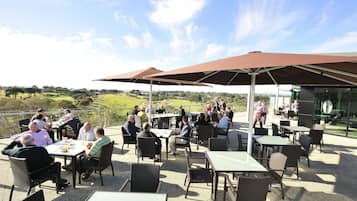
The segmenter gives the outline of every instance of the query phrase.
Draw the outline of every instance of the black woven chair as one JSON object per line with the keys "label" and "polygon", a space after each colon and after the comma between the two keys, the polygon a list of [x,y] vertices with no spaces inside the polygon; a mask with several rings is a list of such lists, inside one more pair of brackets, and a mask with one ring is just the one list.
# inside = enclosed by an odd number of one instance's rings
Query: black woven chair
{"label": "black woven chair", "polygon": [[[283,136],[289,136],[290,134],[294,134],[290,131],[289,131],[286,129],[281,128],[282,137]],[[288,120],[280,120],[280,126],[290,126],[290,121]]]}
{"label": "black woven chair", "polygon": [[192,168],[192,163],[191,163],[189,154],[187,148],[185,150],[186,163],[187,167],[186,177],[185,178],[184,184],[185,186],[187,181],[188,182],[185,195],[185,198],[187,198],[188,191],[191,183],[212,183],[213,179],[213,177],[212,170],[208,168]]}
{"label": "black woven chair", "polygon": [[320,152],[322,152],[322,145],[323,135],[324,131],[322,130],[317,130],[311,129],[308,136],[311,137],[311,145],[319,145],[320,147]]}
{"label": "black woven chair", "polygon": [[[148,157],[154,159],[156,154],[155,142],[155,138],[149,137],[138,137],[137,140],[137,162],[139,162],[139,158],[141,157],[143,161],[144,156],[145,157]],[[160,155],[160,161],[161,159],[161,153]]]}
{"label": "black woven chair", "polygon": [[130,183],[130,187],[129,192],[144,192],[159,193],[161,184],[160,179],[160,166],[158,166],[150,164],[131,164],[131,174],[130,179],[127,179],[121,187],[119,191],[124,191],[124,190],[129,183]]}
{"label": "black woven chair", "polygon": [[209,150],[212,151],[227,151],[227,142],[226,138],[209,138],[208,145]]}
{"label": "black woven chair", "polygon": [[254,128],[254,135],[268,135],[268,129],[266,128]]}
{"label": "black woven chair", "polygon": [[195,136],[197,145],[197,150],[199,150],[199,144],[202,142],[208,142],[208,139],[212,137],[213,137],[214,133],[214,129],[212,125],[197,125],[196,129],[197,131],[197,135]]}
{"label": "black woven chair", "polygon": [[[112,161],[112,154],[114,145],[114,141],[112,141],[112,142],[108,144],[103,146],[101,149],[101,153],[100,158],[95,158],[98,160],[98,164],[95,168],[94,166],[94,170],[99,172],[101,183],[102,187],[104,185],[103,181],[102,172],[104,170],[110,166],[111,166],[112,174],[113,177],[114,175],[114,171]],[[79,183],[81,183],[81,176],[82,172],[80,172],[79,175]],[[81,157],[83,157],[82,155]]]}
{"label": "black woven chair", "polygon": [[272,135],[275,136],[281,136],[281,133],[279,131],[278,125],[274,123],[272,123]]}
{"label": "black woven chair", "polygon": [[29,130],[28,126],[30,122],[30,119],[23,119],[19,120],[19,127],[21,132],[25,132],[25,131]]}
{"label": "black woven chair", "polygon": [[192,151],[191,150],[190,142],[193,131],[193,129],[191,129],[190,132],[189,137],[175,137],[175,145],[177,150],[177,148],[181,148],[185,149],[188,148],[191,156]]}
{"label": "black woven chair", "polygon": [[237,177],[237,184],[238,185],[234,186],[232,181],[230,180],[228,176],[225,176],[224,185],[224,191],[223,200],[226,200],[226,197],[227,191],[230,198],[230,200],[239,201],[261,201],[266,200],[267,193],[269,189],[269,186],[271,182],[271,177],[269,176],[257,176],[253,175],[255,176],[241,176]]}
{"label": "black woven chair", "polygon": [[37,191],[34,193],[28,196],[24,199],[21,201],[45,201],[43,190],[38,190],[40,191]]}
{"label": "black woven chair", "polygon": [[309,157],[310,153],[311,141],[311,137],[310,137],[307,135],[302,135],[299,137],[299,141],[301,146],[301,156],[302,156],[307,158],[307,162],[309,168],[310,166],[310,162]]}
{"label": "black woven chair", "polygon": [[130,144],[134,144],[135,146],[135,150],[137,147],[136,148],[137,144],[137,138],[132,136],[128,134],[124,127],[121,127],[122,134],[123,140],[122,151],[123,153],[123,148],[125,144],[127,144],[128,148]]}
{"label": "black woven chair", "polygon": [[291,167],[296,168],[297,179],[299,176],[298,161],[300,157],[301,153],[301,150],[300,145],[295,144],[293,145],[282,146],[282,152],[286,157],[287,155],[286,168],[287,168]]}
{"label": "black woven chair", "polygon": [[[56,171],[47,171],[51,168],[53,167],[47,166],[37,170],[31,172],[28,170],[28,166],[25,158],[23,158],[9,157],[10,165],[12,172],[14,180],[12,181],[14,182],[11,188],[9,200],[11,201],[14,189],[15,186],[27,189],[27,195],[29,195],[31,191],[32,188],[48,180],[56,181],[56,192],[58,193],[59,189],[59,185],[58,187],[60,176],[60,171],[54,172]],[[56,163],[55,165],[58,165],[58,170],[60,170],[60,165]]]}

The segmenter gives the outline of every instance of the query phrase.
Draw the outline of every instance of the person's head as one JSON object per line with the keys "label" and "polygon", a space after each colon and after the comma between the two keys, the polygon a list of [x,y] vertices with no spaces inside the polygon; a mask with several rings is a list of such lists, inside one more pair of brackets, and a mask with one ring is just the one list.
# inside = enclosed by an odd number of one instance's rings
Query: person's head
{"label": "person's head", "polygon": [[104,136],[104,129],[103,128],[99,128],[96,130],[96,134],[95,135],[97,139],[103,136]]}
{"label": "person's head", "polygon": [[64,109],[64,113],[67,114],[71,113],[70,109]]}
{"label": "person's head", "polygon": [[37,114],[35,118],[35,119],[42,120],[43,119],[43,115],[41,114]]}
{"label": "person's head", "polygon": [[150,132],[150,128],[151,128],[150,124],[147,122],[146,121],[143,125],[143,130],[146,132]]}
{"label": "person's head", "polygon": [[32,121],[33,122],[30,122],[28,126],[29,130],[33,132],[37,132],[39,129],[39,128],[36,122]]}
{"label": "person's head", "polygon": [[22,135],[21,139],[21,143],[24,147],[25,146],[33,145],[34,141],[34,140],[31,134],[25,134],[23,135]]}
{"label": "person's head", "polygon": [[134,115],[128,115],[127,120],[128,122],[135,123],[135,119]]}
{"label": "person's head", "polygon": [[140,109],[140,111],[146,112],[145,111],[145,107],[143,105]]}
{"label": "person's head", "polygon": [[179,109],[183,109],[183,106],[179,106]]}
{"label": "person's head", "polygon": [[232,107],[227,107],[227,111],[228,109],[230,112],[231,108]]}
{"label": "person's head", "polygon": [[40,114],[45,115],[45,110],[43,108],[39,108],[37,111],[37,114]]}
{"label": "person's head", "polygon": [[182,118],[182,122],[183,124],[187,124],[188,122],[188,116],[183,116]]}
{"label": "person's head", "polygon": [[91,124],[89,122],[85,122],[83,125],[83,127],[86,133],[87,132],[91,129]]}
{"label": "person's head", "polygon": [[207,106],[207,108],[211,108],[211,104],[207,104],[206,108]]}
{"label": "person's head", "polygon": [[139,108],[137,104],[136,106],[135,104],[134,109],[138,110],[138,108]]}

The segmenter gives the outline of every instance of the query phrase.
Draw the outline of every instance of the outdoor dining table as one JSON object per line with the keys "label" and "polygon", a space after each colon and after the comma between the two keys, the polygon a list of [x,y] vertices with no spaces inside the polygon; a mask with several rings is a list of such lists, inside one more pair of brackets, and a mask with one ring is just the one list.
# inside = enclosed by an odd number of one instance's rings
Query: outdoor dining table
{"label": "outdoor dining table", "polygon": [[124,192],[111,192],[99,191],[95,191],[87,201],[103,201],[101,200],[110,201],[115,201],[119,200],[128,201],[166,201],[167,199],[167,194],[156,193],[152,193]]}
{"label": "outdoor dining table", "polygon": [[303,126],[280,126],[280,127],[289,131],[293,133],[293,141],[294,143],[295,139],[297,133],[303,133],[311,131],[309,130],[311,129]]}
{"label": "outdoor dining table", "polygon": [[219,174],[222,173],[252,173],[267,172],[267,169],[263,166],[250,155],[246,152],[242,151],[207,151],[205,154],[206,159],[212,168],[214,176],[213,179],[212,192],[213,194],[211,199],[216,200],[218,182]]}
{"label": "outdoor dining table", "polygon": [[[73,184],[73,188],[75,188],[76,182],[76,164],[77,156],[85,152],[84,141],[70,140],[63,140],[47,146],[45,147],[49,154],[50,155],[54,156],[58,156],[71,157],[72,161],[72,174]],[[67,151],[66,152],[65,147],[67,147]]]}
{"label": "outdoor dining table", "polygon": [[172,135],[173,131],[172,129],[150,129],[150,131],[154,133],[157,137],[165,139],[166,151],[166,157],[168,160],[168,143],[170,142],[168,142],[171,135]]}
{"label": "outdoor dining table", "polygon": [[293,143],[287,138],[286,138],[279,136],[269,136],[265,135],[265,136],[258,135],[254,135],[253,137],[257,143],[259,143],[262,147],[261,157],[262,157],[264,152],[265,152],[266,147],[273,146],[279,146],[279,147],[283,146],[292,145]]}

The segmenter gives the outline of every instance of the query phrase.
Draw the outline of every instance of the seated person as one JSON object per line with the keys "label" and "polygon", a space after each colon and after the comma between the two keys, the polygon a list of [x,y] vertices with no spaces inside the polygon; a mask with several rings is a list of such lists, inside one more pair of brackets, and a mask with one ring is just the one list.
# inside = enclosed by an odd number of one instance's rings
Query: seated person
{"label": "seated person", "polygon": [[210,117],[208,113],[206,112],[204,113],[200,113],[200,116],[199,116],[197,121],[195,122],[195,126],[200,125],[210,125]]}
{"label": "seated person", "polygon": [[42,129],[43,130],[39,129],[39,128],[36,122],[30,122],[29,126],[29,130],[24,132],[14,139],[15,141],[19,139],[19,137],[20,137],[26,134],[31,134],[33,139],[34,139],[34,144],[37,146],[44,147],[48,145],[53,144],[53,141],[49,135],[46,130]]}
{"label": "seated person", "polygon": [[227,132],[229,128],[229,121],[227,117],[225,116],[220,112],[218,112],[217,117],[219,121],[218,124],[216,124],[214,125],[216,134],[219,135],[227,135]]}
{"label": "seated person", "polygon": [[94,130],[89,122],[85,122],[81,128],[80,127],[79,134],[77,140],[86,141],[94,141],[96,140],[94,132]]}
{"label": "seated person", "polygon": [[127,133],[127,134],[133,138],[136,138],[138,132],[140,132],[140,128],[136,127],[135,124],[135,116],[133,115],[128,115],[127,120],[123,126]]}
{"label": "seated person", "polygon": [[99,161],[98,158],[100,158],[101,150],[102,147],[110,143],[111,143],[111,139],[108,137],[104,135],[104,129],[102,128],[98,128],[95,135],[97,141],[93,142],[89,142],[86,144],[85,153],[85,157],[82,157],[80,161],[77,161],[77,167],[78,167],[80,162],[80,168],[76,168],[80,173],[84,172],[86,173],[82,175],[82,179],[85,180],[89,178],[95,166],[96,167],[97,166]]}
{"label": "seated person", "polygon": [[46,122],[43,115],[42,114],[38,114],[34,119],[33,122],[36,122],[38,126],[39,129],[43,129],[46,130],[50,137],[51,137],[52,141],[54,141],[54,133],[52,129],[51,128],[50,124]]}
{"label": "seated person", "polygon": [[179,138],[188,138],[190,137],[191,129],[190,125],[188,123],[188,117],[186,116],[185,115],[182,119],[182,127],[179,135],[174,135],[170,137],[169,144],[170,148],[170,152],[174,155],[176,154],[176,144],[184,144],[188,142],[184,139],[180,139],[176,140],[177,136]]}
{"label": "seated person", "polygon": [[[80,120],[73,115],[69,109],[65,109],[64,112],[65,115],[60,119],[60,126],[58,128],[58,135],[61,139],[62,137],[62,130],[66,128],[67,125],[71,127],[73,130],[74,134],[78,134],[79,130],[78,131],[77,123],[80,123]],[[74,136],[69,136],[72,137]]]}
{"label": "seated person", "polygon": [[156,157],[155,162],[161,161],[159,157],[161,153],[161,147],[162,147],[160,138],[157,137],[154,133],[150,132],[150,124],[147,122],[146,121],[143,125],[143,131],[138,134],[137,137],[140,138],[140,137],[145,138],[155,138],[155,143]]}
{"label": "seated person", "polygon": [[56,182],[59,177],[59,183],[57,186],[59,190],[68,186],[67,180],[61,179],[60,162],[54,162],[54,159],[50,156],[45,148],[35,145],[34,140],[35,140],[31,134],[27,133],[20,136],[22,137],[13,142],[2,150],[2,154],[7,155],[13,157],[22,158],[26,158],[27,162],[28,170],[31,172],[47,167],[49,168],[43,171],[45,172],[40,171],[40,172],[31,176],[33,180],[40,179],[43,174],[51,174],[55,175],[52,182]]}
{"label": "seated person", "polygon": [[62,118],[62,122],[68,122],[74,119],[74,115],[71,113],[70,109],[64,109],[64,116]]}

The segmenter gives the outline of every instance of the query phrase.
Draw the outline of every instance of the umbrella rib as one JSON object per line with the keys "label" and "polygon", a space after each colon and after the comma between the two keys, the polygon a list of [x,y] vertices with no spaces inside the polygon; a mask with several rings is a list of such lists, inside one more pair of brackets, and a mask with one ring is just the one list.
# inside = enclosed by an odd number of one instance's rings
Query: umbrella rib
{"label": "umbrella rib", "polygon": [[201,82],[201,81],[206,79],[218,73],[218,71],[213,71],[209,73],[207,73],[209,74],[200,79],[196,80],[196,82]]}
{"label": "umbrella rib", "polygon": [[274,77],[272,75],[268,70],[267,73],[271,79],[274,83],[276,86],[278,84]]}
{"label": "umbrella rib", "polygon": [[226,85],[230,85],[233,80],[238,76],[239,72],[236,72],[233,76],[227,83]]}
{"label": "umbrella rib", "polygon": [[297,65],[295,66],[294,67],[307,71],[317,74],[327,77],[337,80],[353,85],[357,85],[357,83],[356,83],[352,81],[346,80],[342,78],[337,77],[329,74],[325,73],[312,69],[302,66]]}
{"label": "umbrella rib", "polygon": [[264,70],[259,71],[259,73],[263,73],[272,71],[280,69],[286,67],[284,66],[278,66],[276,67],[269,67],[262,69]]}
{"label": "umbrella rib", "polygon": [[357,78],[357,75],[352,73],[345,72],[333,69],[322,68],[322,67],[314,65],[301,65],[303,66],[311,68],[318,70],[325,71],[338,74],[350,77]]}

